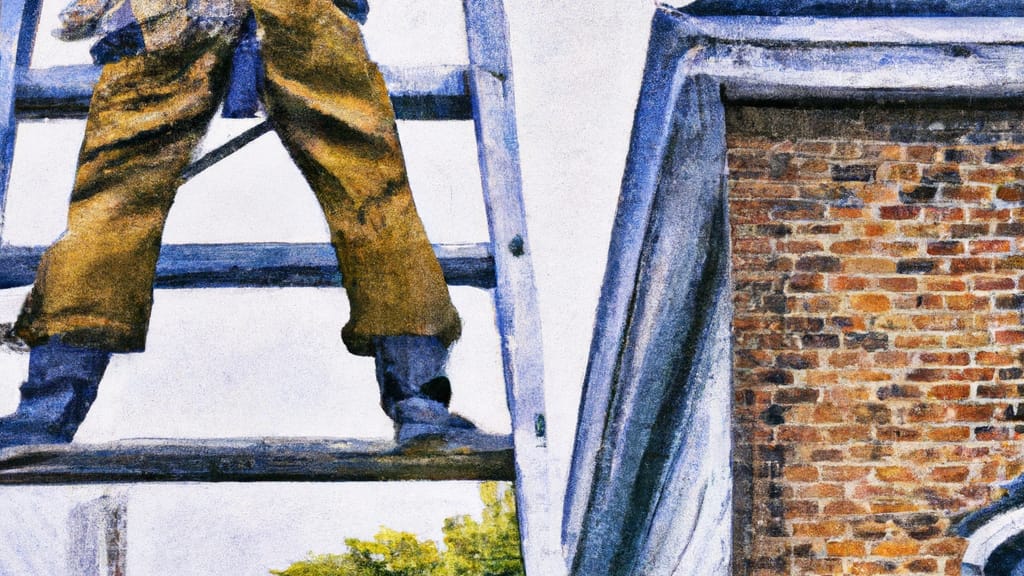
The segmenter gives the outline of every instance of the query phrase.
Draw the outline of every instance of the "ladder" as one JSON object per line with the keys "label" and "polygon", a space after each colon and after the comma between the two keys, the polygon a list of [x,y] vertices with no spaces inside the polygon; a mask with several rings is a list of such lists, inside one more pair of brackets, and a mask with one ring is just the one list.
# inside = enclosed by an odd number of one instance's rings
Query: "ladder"
{"label": "ladder", "polygon": [[[28,446],[9,449],[0,454],[0,485],[199,481],[300,481],[514,479],[525,571],[530,576],[558,576],[566,573],[550,501],[539,314],[523,206],[507,28],[502,0],[463,0],[470,64],[383,70],[399,120],[473,120],[490,238],[488,243],[433,246],[448,283],[492,290],[500,336],[507,400],[511,415],[513,448],[501,443],[451,451],[443,448],[407,453],[390,442],[331,439],[130,440],[101,445]],[[100,68],[86,65],[33,69],[30,63],[43,0],[1,0],[0,5],[0,289],[31,285],[44,246],[11,246],[2,242],[5,203],[19,121],[40,118],[84,118]],[[291,243],[202,244],[164,245],[157,268],[156,288],[175,288],[336,286],[341,283],[333,251],[329,244]],[[266,121],[245,131],[192,163],[184,177],[193,177],[272,129]]]}

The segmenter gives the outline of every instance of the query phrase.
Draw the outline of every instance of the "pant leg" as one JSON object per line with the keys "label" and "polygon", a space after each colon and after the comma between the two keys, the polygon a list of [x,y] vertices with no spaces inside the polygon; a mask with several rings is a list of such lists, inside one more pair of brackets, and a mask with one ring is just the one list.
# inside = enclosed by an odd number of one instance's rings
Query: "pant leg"
{"label": "pant leg", "polygon": [[351,353],[372,355],[371,337],[392,335],[423,335],[440,337],[446,346],[458,337],[461,329],[458,315],[450,301],[448,289],[414,206],[390,100],[381,73],[368,57],[358,25],[327,0],[251,0],[258,24],[266,70],[265,101],[278,134],[315,192],[327,220],[351,306],[351,318],[341,334]]}
{"label": "pant leg", "polygon": [[196,38],[185,46],[129,58],[105,66],[93,95],[69,210],[67,231],[44,253],[32,291],[17,322],[17,334],[31,344],[40,344],[53,335],[62,335],[64,342],[121,352],[143,350],[152,302],[152,287],[163,227],[182,173],[220,101],[230,47],[228,39]]}

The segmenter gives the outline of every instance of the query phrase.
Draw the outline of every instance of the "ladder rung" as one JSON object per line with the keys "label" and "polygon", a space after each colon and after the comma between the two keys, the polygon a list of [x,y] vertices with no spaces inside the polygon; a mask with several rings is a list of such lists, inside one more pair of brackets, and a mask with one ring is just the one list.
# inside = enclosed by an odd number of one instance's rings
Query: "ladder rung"
{"label": "ladder rung", "polygon": [[104,444],[80,444],[24,446],[0,450],[0,485],[37,484],[71,484],[141,482],[369,481],[423,480],[514,480],[514,465],[511,441],[507,436],[480,436],[470,444],[449,445],[428,441],[417,447],[401,449],[389,441],[319,438],[160,439],[133,439]]}
{"label": "ladder rung", "polygon": [[[395,67],[382,66],[381,70],[388,85],[398,118],[409,120],[443,120],[472,119],[472,112],[467,85],[467,66]],[[20,118],[80,118],[86,115],[94,84],[100,75],[100,67],[89,65],[76,65],[19,70],[16,91],[16,110]]]}
{"label": "ladder rung", "polygon": [[[304,243],[239,243],[235,244],[169,244],[162,247],[158,263],[155,288],[274,287],[312,287],[341,285],[334,248],[328,244]],[[448,284],[492,288],[496,285],[494,263],[487,243],[471,244],[442,244],[433,246]],[[29,285],[33,282],[44,247],[4,246],[0,251],[0,289]]]}

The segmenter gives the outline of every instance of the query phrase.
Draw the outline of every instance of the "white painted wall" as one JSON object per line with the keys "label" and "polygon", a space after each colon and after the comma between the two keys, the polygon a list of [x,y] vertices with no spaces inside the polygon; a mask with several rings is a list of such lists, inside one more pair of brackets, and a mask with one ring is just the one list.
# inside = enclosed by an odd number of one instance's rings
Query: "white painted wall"
{"label": "white painted wall", "polygon": [[[579,397],[644,56],[653,3],[648,0],[595,0],[571,3],[548,0],[508,0],[525,194],[543,319],[550,440],[559,484],[553,490],[559,503],[571,451]],[[100,390],[99,398],[77,439],[90,442],[144,436],[314,435],[380,437],[390,435],[390,421],[379,411],[371,361],[346,354],[337,335],[348,311],[337,289],[157,291],[147,353],[116,357]],[[135,486],[129,493],[129,568],[132,576],[153,574],[258,576],[315,552],[342,551],[344,536],[370,537],[381,524],[439,538],[442,517],[479,510],[474,483]],[[323,241],[327,236],[314,199],[271,134],[182,189],[168,223],[166,242]],[[433,242],[478,241],[486,238],[471,125],[403,122],[400,127],[417,201]],[[13,244],[47,244],[60,233],[83,121],[52,121],[21,125],[4,240]],[[67,512],[76,501],[97,496],[104,488],[0,488],[0,576],[60,575],[64,565],[62,544]],[[459,1],[371,0],[371,15],[365,31],[371,53],[381,63],[404,65],[466,62]],[[453,407],[492,431],[509,429],[490,295],[472,288],[456,288],[452,293],[465,321],[465,333],[449,366],[455,389]],[[14,409],[28,356],[0,351],[0,413]],[[87,44],[68,45],[43,36],[38,43],[34,66],[87,62]],[[0,323],[13,321],[26,289],[0,291]],[[210,132],[212,142],[248,127],[243,121],[219,121]],[[43,31],[52,29],[63,0],[46,1]]]}

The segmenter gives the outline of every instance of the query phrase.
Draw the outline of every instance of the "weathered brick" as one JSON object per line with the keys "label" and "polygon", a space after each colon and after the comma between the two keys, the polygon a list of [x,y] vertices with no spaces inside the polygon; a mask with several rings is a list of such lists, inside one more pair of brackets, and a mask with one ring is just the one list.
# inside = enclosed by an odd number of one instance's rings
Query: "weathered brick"
{"label": "weathered brick", "polygon": [[921,388],[915,385],[901,384],[892,384],[892,385],[881,387],[877,390],[876,395],[879,400],[896,399],[907,399],[920,398],[922,394]]}
{"label": "weathered brick", "polygon": [[918,184],[916,185],[905,185],[900,187],[899,200],[904,203],[909,204],[926,203],[934,201],[938,194],[939,188],[933,184]]}
{"label": "weathered brick", "polygon": [[805,334],[801,339],[804,348],[839,348],[839,335],[835,334]]}
{"label": "weathered brick", "polygon": [[885,441],[898,441],[902,442],[913,441],[917,441],[921,435],[921,431],[915,428],[892,426],[884,426],[876,429],[876,436],[878,440]]}
{"label": "weathered brick", "polygon": [[818,359],[816,354],[810,353],[786,353],[777,355],[776,364],[779,368],[786,368],[796,370],[805,370],[811,368],[816,368],[818,365]]}
{"label": "weathered brick", "polygon": [[889,345],[888,338],[888,334],[881,332],[876,332],[856,333],[852,332],[845,335],[845,342],[847,347],[851,347],[862,348],[868,351],[874,351],[887,349]]}
{"label": "weathered brick", "polygon": [[818,390],[810,388],[784,388],[775,392],[774,397],[774,403],[781,404],[812,403],[817,401],[820,393]]}
{"label": "weathered brick", "polygon": [[824,290],[825,284],[824,276],[817,274],[803,273],[805,274],[794,274],[789,280],[788,287],[791,291],[798,292],[820,292]]}
{"label": "weathered brick", "polygon": [[926,167],[923,171],[922,178],[922,182],[958,184],[962,181],[958,164],[945,163]]}
{"label": "weathered brick", "polygon": [[917,355],[918,360],[925,365],[956,366],[964,366],[970,363],[970,354],[966,352],[930,352],[922,352]]}
{"label": "weathered brick", "polygon": [[834,256],[813,255],[801,257],[796,264],[796,269],[809,272],[836,272],[840,270],[840,259]]}
{"label": "weathered brick", "polygon": [[1000,223],[996,225],[995,236],[1024,236],[1024,223],[1015,222],[1013,223]]}
{"label": "weathered brick", "polygon": [[986,224],[955,224],[950,227],[950,233],[952,237],[958,239],[979,237],[988,234],[989,230],[989,226]]}
{"label": "weathered brick", "polygon": [[944,200],[965,203],[986,203],[991,202],[993,195],[993,191],[989,186],[983,185],[958,185],[954,186],[945,186],[942,190],[942,196]]}
{"label": "weathered brick", "polygon": [[929,242],[927,246],[927,253],[930,255],[957,255],[965,253],[963,243],[956,241],[937,241],[935,242]]}
{"label": "weathered brick", "polygon": [[908,205],[897,205],[895,206],[885,206],[879,207],[879,217],[886,220],[908,220],[917,218],[921,212],[920,207]]}
{"label": "weathered brick", "polygon": [[993,164],[1005,164],[1020,165],[1024,155],[1024,151],[1017,149],[1008,149],[992,148],[987,153],[985,157],[986,163]]}
{"label": "weathered brick", "polygon": [[906,260],[900,260],[896,265],[896,271],[901,274],[928,274],[936,270],[937,261],[928,259],[908,259]]}
{"label": "weathered brick", "polygon": [[875,166],[858,164],[844,165],[835,164],[831,166],[831,176],[834,181],[841,182],[869,182],[874,179],[876,170]]}

